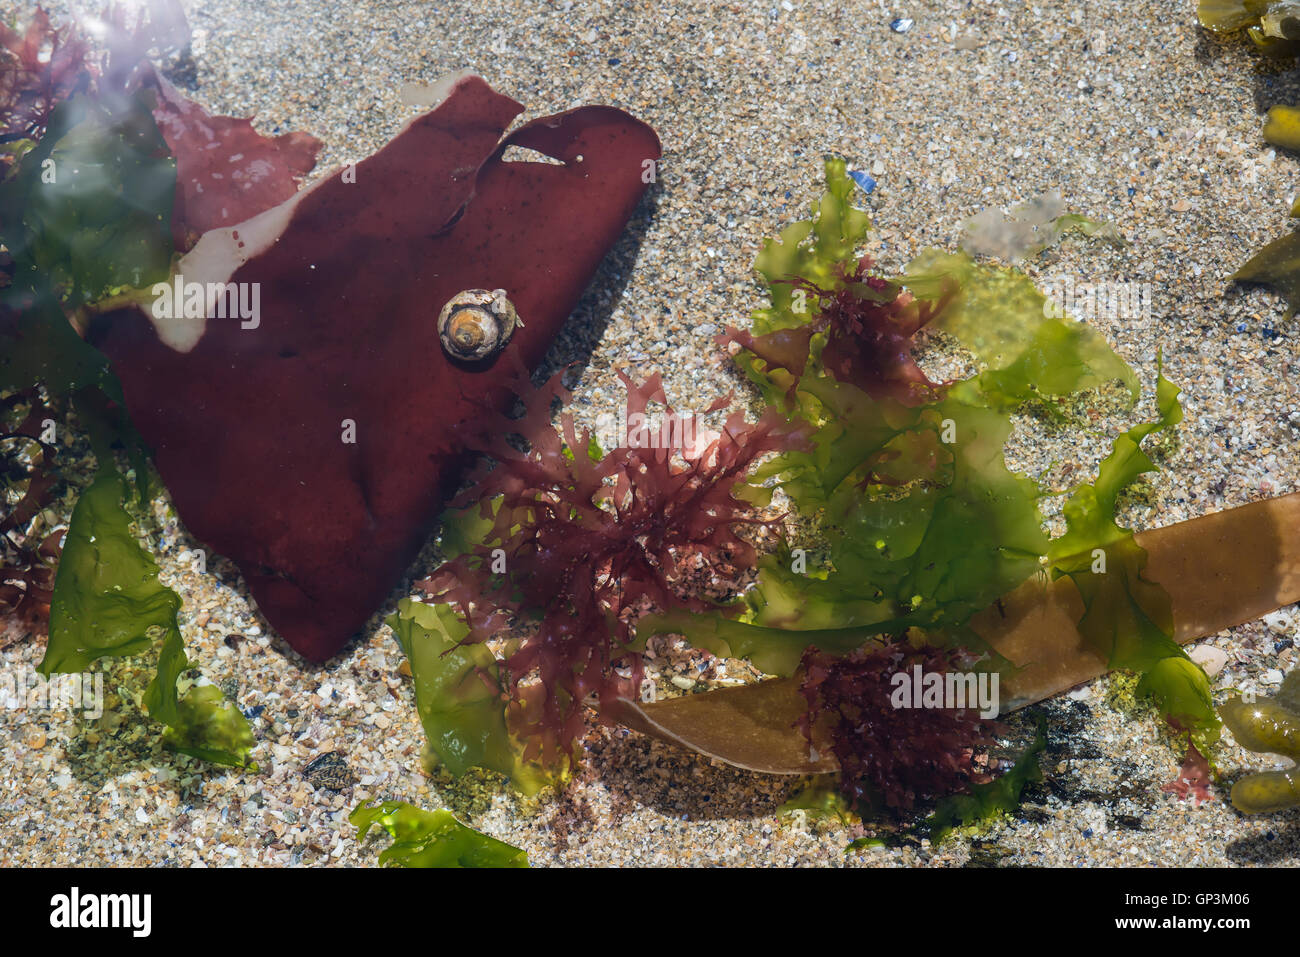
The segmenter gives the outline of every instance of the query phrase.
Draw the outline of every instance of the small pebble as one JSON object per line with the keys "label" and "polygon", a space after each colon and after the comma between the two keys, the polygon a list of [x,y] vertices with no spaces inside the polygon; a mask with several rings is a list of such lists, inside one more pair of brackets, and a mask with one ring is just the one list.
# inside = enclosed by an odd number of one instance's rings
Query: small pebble
{"label": "small pebble", "polygon": [[1278,611],[1274,611],[1264,616],[1263,621],[1272,632],[1276,634],[1284,634],[1289,628],[1291,623],[1289,616],[1282,612]]}
{"label": "small pebble", "polygon": [[890,23],[890,29],[896,33],[904,33],[910,30],[914,24],[914,20],[910,18],[897,18]]}
{"label": "small pebble", "polygon": [[1190,650],[1189,655],[1190,659],[1201,667],[1209,677],[1213,677],[1223,670],[1227,661],[1227,654],[1221,649],[1208,645],[1199,645]]}

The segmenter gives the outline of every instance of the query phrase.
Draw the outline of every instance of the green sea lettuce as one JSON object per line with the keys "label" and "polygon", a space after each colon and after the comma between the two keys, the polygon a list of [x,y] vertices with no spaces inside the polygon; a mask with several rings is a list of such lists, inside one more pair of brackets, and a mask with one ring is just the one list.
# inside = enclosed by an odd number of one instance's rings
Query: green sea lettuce
{"label": "green sea lettuce", "polygon": [[38,670],[45,675],[85,672],[99,658],[139,656],[159,645],[156,674],[142,696],[150,716],[165,725],[164,742],[174,750],[220,764],[248,768],[255,740],[244,716],[211,686],[197,686],[181,698],[176,687],[179,677],[190,667],[177,620],[181,597],[158,581],[158,565],[136,541],[124,503],[129,493],[127,481],[111,466],[102,466],[98,476],[77,501],[66,537],[52,597],[48,646]]}
{"label": "green sea lettuce", "polygon": [[393,843],[379,855],[379,864],[416,868],[516,868],[529,866],[525,851],[483,834],[460,823],[449,810],[427,811],[402,801],[389,801],[374,806],[358,805],[349,816],[349,821],[359,829],[358,840],[363,839],[373,826],[382,827],[393,839]]}
{"label": "green sea lettuce", "polygon": [[1068,531],[1052,542],[1049,555],[1054,575],[1068,575],[1079,589],[1086,611],[1079,623],[1080,634],[1107,659],[1109,668],[1135,671],[1143,676],[1138,692],[1153,695],[1164,714],[1192,731],[1197,748],[1204,752],[1218,735],[1218,723],[1211,698],[1208,678],[1174,640],[1173,614],[1167,591],[1142,576],[1147,557],[1131,530],[1119,527],[1114,515],[1119,494],[1139,476],[1158,468],[1141,446],[1144,438],[1172,428],[1182,419],[1178,388],[1160,373],[1157,385],[1158,419],[1132,427],[1114,440],[1111,453],[1100,465],[1095,483],[1079,485],[1063,506]]}
{"label": "green sea lettuce", "polygon": [[[1028,277],[1014,269],[979,266],[967,255],[929,251],[916,258],[898,282],[867,284],[848,238],[864,236],[868,225],[859,210],[850,215],[841,162],[827,162],[828,191],[813,220],[785,230],[782,243],[765,245],[758,269],[768,279],[773,306],[754,315],[755,356],[742,352],[737,361],[772,396],[785,396],[793,380],[799,399],[795,410],[818,427],[810,450],[784,453],[756,472],[755,481],[774,480],[803,515],[814,517],[829,551],[823,567],[797,568],[788,551],[778,551],[760,562],[758,584],[745,595],[747,612],[742,621],[700,620],[692,628],[684,615],[646,618],[644,630],[678,629],[705,646],[751,655],[759,666],[789,675],[806,645],[847,651],[853,642],[915,626],[973,639],[962,627],[971,616],[1036,572],[1048,550],[1036,483],[1007,469],[1002,450],[1011,430],[1010,413],[1030,402],[1056,412],[1053,401],[1119,381],[1131,403],[1138,395],[1137,377],[1093,329],[1060,316]],[[926,392],[873,394],[875,382],[843,380],[816,360],[833,330],[813,333],[802,374],[794,361],[779,369],[755,355],[771,355],[770,337],[819,322],[816,302],[802,315],[791,309],[789,268],[816,273],[823,306],[834,294],[836,309],[853,309],[853,296],[861,297],[863,337],[897,324],[901,316],[932,315],[929,327],[955,337],[984,364],[981,373],[926,396]],[[904,304],[897,309],[878,308],[883,295]],[[923,308],[909,312],[903,287]]]}
{"label": "green sea lettuce", "polygon": [[485,644],[462,643],[470,630],[447,604],[430,605],[403,598],[395,614],[386,619],[409,662],[413,674],[416,706],[432,753],[449,772],[459,777],[475,766],[504,774],[524,794],[534,794],[553,779],[538,766],[522,759],[522,750],[507,729],[507,698],[501,686],[498,663]]}
{"label": "green sea lettuce", "polygon": [[[794,276],[828,288],[840,280],[837,268],[853,261],[855,250],[865,241],[871,226],[868,214],[852,205],[856,187],[843,160],[831,159],[826,162],[826,191],[815,205],[811,219],[790,224],[777,237],[766,239],[754,263],[755,270],[767,280],[769,304],[751,313],[751,331],[754,336],[779,334],[784,330],[798,330],[811,320],[814,307],[804,290],[796,288],[789,280]],[[771,370],[742,351],[734,360],[757,387],[769,405],[783,405],[792,378],[782,370]],[[809,372],[815,374],[820,368],[820,348],[815,348],[809,360]]]}
{"label": "green sea lettuce", "polygon": [[79,95],[54,107],[45,136],[24,153],[0,185],[0,240],[12,258],[12,280],[0,290],[0,395],[41,388],[58,409],[70,407],[89,436],[98,460],[111,462],[113,446],[122,445],[131,457],[142,502],[148,494],[147,451],[126,416],[123,391],[105,356],[83,339],[71,319],[85,320],[86,309],[124,296],[168,275],[172,256],[171,218],[177,167],[142,97],[125,100],[114,114],[89,96]]}
{"label": "green sea lettuce", "polygon": [[[1114,519],[1118,493],[1137,476],[1155,467],[1140,445],[1152,432],[1172,428],[1181,417],[1176,388],[1160,374],[1156,394],[1161,418],[1123,433],[1094,484],[1077,487],[1065,508],[1070,531],[1055,543],[1046,536],[1040,502],[1046,493],[1031,479],[1008,470],[1003,452],[1017,410],[1037,407],[1058,425],[1073,422],[1067,398],[1092,389],[1132,407],[1141,393],[1136,375],[1095,330],[1070,318],[1019,270],[976,264],[967,253],[923,252],[896,281],[873,278],[847,238],[866,235],[867,221],[847,213],[842,163],[827,162],[828,191],[812,220],[785,229],[782,242],[766,244],[759,271],[768,282],[772,307],[754,314],[754,334],[729,336],[742,346],[737,362],[772,402],[798,396],[785,406],[816,427],[811,449],[781,453],[756,473],[755,480],[779,487],[811,525],[820,547],[816,562],[786,546],[763,558],[739,620],[707,615],[650,616],[641,621],[637,633],[675,632],[719,654],[746,655],[767,673],[791,675],[808,645],[839,655],[868,640],[922,630],[931,643],[986,653],[986,667],[1007,667],[967,626],[972,616],[1037,573],[1052,568],[1077,580],[1089,611],[1080,627],[1115,667],[1134,668],[1168,714],[1196,729],[1203,743],[1215,730],[1206,678],[1173,641],[1166,593],[1140,576],[1146,557]],[[951,337],[974,356],[979,371],[965,380],[931,384],[913,364],[911,334],[922,326]],[[1071,563],[1101,548],[1110,562],[1109,576],[1092,576]],[[812,291],[805,314],[792,308],[791,289]],[[803,268],[819,278],[813,285],[783,271]],[[836,335],[837,362],[826,361]]]}

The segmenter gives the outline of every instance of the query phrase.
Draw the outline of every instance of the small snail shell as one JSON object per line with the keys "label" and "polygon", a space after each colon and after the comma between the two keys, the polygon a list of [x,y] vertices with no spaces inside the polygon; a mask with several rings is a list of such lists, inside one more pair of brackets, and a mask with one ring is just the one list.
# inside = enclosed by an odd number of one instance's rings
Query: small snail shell
{"label": "small snail shell", "polygon": [[504,290],[471,289],[459,293],[444,305],[438,318],[438,331],[443,350],[454,359],[471,362],[486,360],[498,354],[509,341],[516,327],[523,325]]}

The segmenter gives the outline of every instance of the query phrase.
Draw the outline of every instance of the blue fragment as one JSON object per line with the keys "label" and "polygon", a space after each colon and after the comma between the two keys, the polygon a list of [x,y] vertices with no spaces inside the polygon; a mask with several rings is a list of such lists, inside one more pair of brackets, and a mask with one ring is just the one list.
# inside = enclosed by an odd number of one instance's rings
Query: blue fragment
{"label": "blue fragment", "polygon": [[1134,196],[1136,192],[1135,188],[1131,186],[1127,188],[1127,195],[1130,197]]}
{"label": "blue fragment", "polygon": [[896,33],[904,33],[911,29],[915,21],[911,18],[897,18],[890,23],[890,29]]}
{"label": "blue fragment", "polygon": [[792,198],[792,192],[787,190],[784,195],[784,198],[788,200]]}
{"label": "blue fragment", "polygon": [[873,192],[877,184],[876,180],[864,171],[849,171],[849,175],[863,192],[869,194]]}
{"label": "blue fragment", "polygon": [[621,61],[620,58],[615,57],[613,58],[609,58],[608,65],[613,66],[619,65]]}
{"label": "blue fragment", "polygon": [[1239,333],[1244,333],[1247,327],[1245,323],[1239,323],[1236,327],[1236,331]]}

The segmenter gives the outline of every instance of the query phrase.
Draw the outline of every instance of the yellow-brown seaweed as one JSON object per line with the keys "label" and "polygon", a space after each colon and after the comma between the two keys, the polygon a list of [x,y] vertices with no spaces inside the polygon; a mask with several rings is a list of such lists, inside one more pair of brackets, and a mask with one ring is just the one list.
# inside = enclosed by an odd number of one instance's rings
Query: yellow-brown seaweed
{"label": "yellow-brown seaweed", "polygon": [[1237,696],[1221,706],[1220,714],[1240,745],[1250,751],[1280,754],[1297,761],[1297,765],[1287,770],[1264,772],[1249,775],[1236,783],[1231,792],[1232,803],[1240,811],[1250,814],[1276,811],[1300,805],[1300,668],[1288,673],[1278,694],[1271,698],[1248,702]]}

